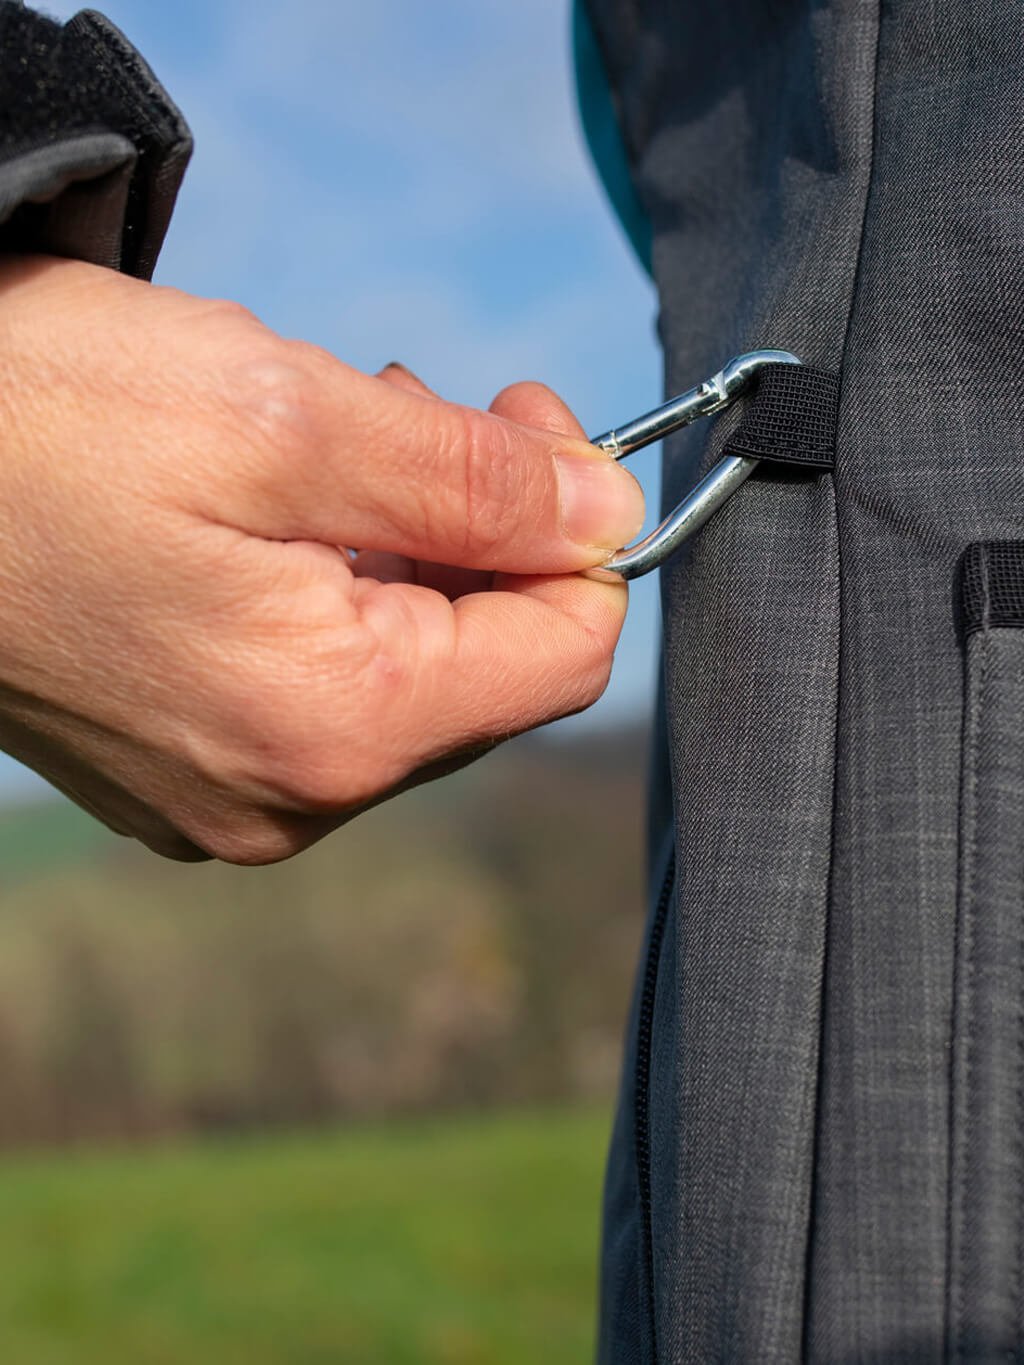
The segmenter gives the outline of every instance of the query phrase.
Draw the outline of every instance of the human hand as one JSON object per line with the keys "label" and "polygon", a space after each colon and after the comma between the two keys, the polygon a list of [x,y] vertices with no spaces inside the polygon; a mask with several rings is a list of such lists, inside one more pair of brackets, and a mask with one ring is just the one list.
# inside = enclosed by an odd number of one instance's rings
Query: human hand
{"label": "human hand", "polygon": [[629,473],[589,446],[568,410],[539,385],[506,389],[488,415],[442,402],[398,368],[369,378],[310,346],[280,339],[237,306],[202,300],[75,262],[35,259],[0,266],[0,743],[112,827],[171,857],[257,863],[289,857],[369,805],[509,736],[592,703],[604,688],[626,605],[626,585],[580,575],[634,535],[642,520],[642,495]]}

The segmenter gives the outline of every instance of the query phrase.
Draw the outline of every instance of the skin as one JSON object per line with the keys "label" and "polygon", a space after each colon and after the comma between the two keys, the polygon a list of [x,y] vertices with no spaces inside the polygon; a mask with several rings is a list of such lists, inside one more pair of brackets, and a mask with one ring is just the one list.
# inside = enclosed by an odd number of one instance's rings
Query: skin
{"label": "skin", "polygon": [[113,828],[172,858],[260,864],[292,856],[367,807],[464,762],[509,736],[590,705],[604,690],[626,606],[626,585],[588,571],[636,534],[643,519],[642,496],[632,476],[590,445],[567,407],[539,384],[509,387],[485,413],[444,402],[398,365],[368,377],[312,346],[281,339],[236,305],[202,300],[75,262],[37,258],[0,266],[0,583],[0,744]]}

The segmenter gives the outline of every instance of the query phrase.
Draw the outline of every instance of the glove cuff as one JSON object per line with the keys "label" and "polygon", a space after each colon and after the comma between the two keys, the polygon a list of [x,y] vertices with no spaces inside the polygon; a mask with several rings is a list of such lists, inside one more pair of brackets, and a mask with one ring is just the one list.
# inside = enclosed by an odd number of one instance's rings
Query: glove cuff
{"label": "glove cuff", "polygon": [[186,123],[138,52],[104,16],[85,10],[63,26],[8,0],[0,0],[0,252],[42,252],[76,258],[148,279],[152,275],[193,146]]}

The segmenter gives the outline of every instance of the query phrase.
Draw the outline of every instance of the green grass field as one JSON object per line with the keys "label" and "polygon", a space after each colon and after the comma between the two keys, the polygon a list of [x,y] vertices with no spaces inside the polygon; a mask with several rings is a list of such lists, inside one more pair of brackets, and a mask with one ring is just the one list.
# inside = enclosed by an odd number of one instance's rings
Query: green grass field
{"label": "green grass field", "polygon": [[592,1350],[599,1193],[607,1130],[603,1113],[551,1112],[362,1127],[329,1133],[214,1141],[153,1149],[6,1158],[0,1164],[0,1351],[6,1365],[404,1365],[533,1365],[586,1363]]}

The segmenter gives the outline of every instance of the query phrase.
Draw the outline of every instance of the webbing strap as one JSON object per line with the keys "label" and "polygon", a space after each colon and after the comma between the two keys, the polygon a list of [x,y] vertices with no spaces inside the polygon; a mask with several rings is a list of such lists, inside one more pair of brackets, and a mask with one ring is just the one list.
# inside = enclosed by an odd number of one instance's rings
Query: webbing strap
{"label": "webbing strap", "polygon": [[1024,628],[1024,542],[1004,540],[971,543],[962,555],[958,568],[957,621],[960,634],[963,639],[977,631],[998,628]]}
{"label": "webbing strap", "polygon": [[747,401],[743,424],[727,444],[725,453],[798,466],[818,473],[834,468],[839,396],[839,376],[833,372],[802,365],[775,363],[766,365],[759,371],[756,385]]}

